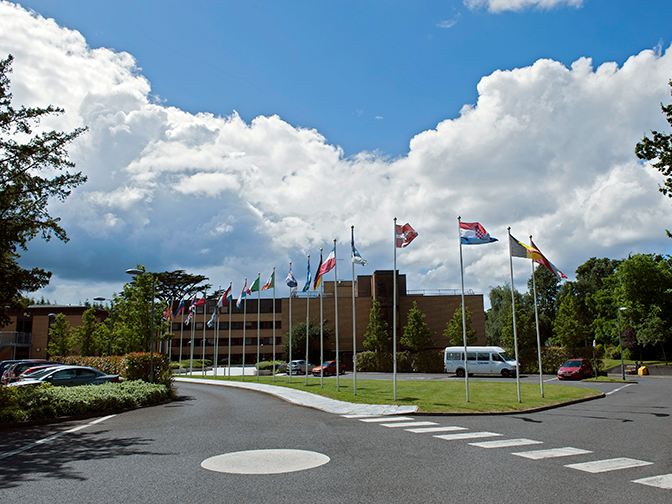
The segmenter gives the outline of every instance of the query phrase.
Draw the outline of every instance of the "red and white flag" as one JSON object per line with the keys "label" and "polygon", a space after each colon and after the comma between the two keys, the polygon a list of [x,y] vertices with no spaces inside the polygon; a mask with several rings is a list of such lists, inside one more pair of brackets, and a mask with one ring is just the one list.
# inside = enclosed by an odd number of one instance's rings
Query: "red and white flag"
{"label": "red and white flag", "polygon": [[402,226],[396,225],[396,248],[404,248],[410,244],[418,235],[418,234],[412,227],[408,222]]}

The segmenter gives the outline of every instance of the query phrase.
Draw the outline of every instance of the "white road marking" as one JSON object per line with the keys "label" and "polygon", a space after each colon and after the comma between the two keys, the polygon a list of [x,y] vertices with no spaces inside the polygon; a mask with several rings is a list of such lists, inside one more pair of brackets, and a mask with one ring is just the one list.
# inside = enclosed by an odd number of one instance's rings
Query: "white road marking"
{"label": "white road marking", "polygon": [[502,436],[502,434],[488,432],[469,432],[467,433],[459,433],[453,434],[435,435],[434,437],[446,440],[454,440],[475,439],[480,438]]}
{"label": "white road marking", "polygon": [[66,434],[75,432],[79,430],[83,429],[101,422],[113,417],[117,415],[111,415],[94,420],[86,424],[75,427],[56,434],[39,440],[27,445],[23,447],[0,455],[0,460],[28,450],[34,447],[48,442],[56,439]]}
{"label": "white road marking", "polygon": [[626,384],[623,386],[613,390],[605,394],[607,396],[615,393],[623,389],[633,385],[632,383],[630,384]]}
{"label": "white road marking", "polygon": [[359,420],[363,422],[369,422],[373,423],[378,422],[390,422],[407,421],[411,421],[415,420],[411,417],[397,416],[398,417],[390,416],[380,416],[378,417],[360,418]]}
{"label": "white road marking", "polygon": [[583,463],[569,464],[564,466],[571,468],[591,473],[599,473],[630,468],[652,465],[654,463],[628,458],[615,458],[613,459],[601,460]]}
{"label": "white road marking", "polygon": [[306,470],[321,466],[329,462],[330,458],[326,455],[317,452],[302,450],[280,449],[268,449],[266,450],[252,450],[229,453],[208,458],[201,463],[201,467],[210,471],[237,474],[278,474]]}
{"label": "white road marking", "polygon": [[534,440],[522,438],[516,439],[511,439],[492,441],[488,441],[472,443],[468,443],[471,445],[483,448],[500,448],[520,446],[539,444],[543,442]]}
{"label": "white road marking", "polygon": [[632,482],[642,484],[659,488],[664,489],[672,490],[672,474],[667,474],[658,476],[644,478],[632,481]]}
{"label": "white road marking", "polygon": [[409,422],[384,423],[379,424],[386,427],[403,427],[424,426],[437,425],[437,422],[425,421],[413,421]]}
{"label": "white road marking", "polygon": [[579,455],[583,454],[594,453],[591,451],[569,447],[541,450],[536,450],[525,452],[516,452],[511,454],[535,460],[558,457]]}
{"label": "white road marking", "polygon": [[409,432],[416,433],[427,433],[440,432],[464,430],[469,430],[465,427],[451,426],[439,426],[437,427],[420,427],[422,428],[405,429]]}

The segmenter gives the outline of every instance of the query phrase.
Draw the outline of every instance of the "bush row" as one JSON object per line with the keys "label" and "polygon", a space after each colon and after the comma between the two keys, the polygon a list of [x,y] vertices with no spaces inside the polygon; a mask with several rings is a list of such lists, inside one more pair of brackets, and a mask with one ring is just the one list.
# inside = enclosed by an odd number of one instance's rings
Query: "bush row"
{"label": "bush row", "polygon": [[173,394],[170,388],[163,384],[151,384],[140,380],[111,383],[73,387],[55,387],[48,383],[33,387],[0,387],[0,424],[9,424],[28,421],[48,419],[94,413],[130,409],[158,403],[172,398]]}

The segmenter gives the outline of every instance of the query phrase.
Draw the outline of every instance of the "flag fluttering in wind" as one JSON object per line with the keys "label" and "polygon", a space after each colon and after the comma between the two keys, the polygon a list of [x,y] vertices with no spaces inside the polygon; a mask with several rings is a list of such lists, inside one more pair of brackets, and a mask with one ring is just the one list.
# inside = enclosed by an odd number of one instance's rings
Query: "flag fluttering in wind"
{"label": "flag fluttering in wind", "polygon": [[261,290],[266,290],[272,288],[274,288],[275,275],[275,271],[273,271],[269,277],[266,282],[262,287]]}
{"label": "flag fluttering in wind", "polygon": [[190,303],[189,313],[187,318],[185,322],[187,326],[188,324],[189,326],[191,318],[195,313],[197,305],[198,306],[205,305],[206,302],[205,297],[197,298],[198,294],[195,294]]}
{"label": "flag fluttering in wind", "polygon": [[236,305],[239,310],[241,308],[242,300],[246,297],[247,293],[247,279],[245,279],[245,283],[242,289],[236,304]]}
{"label": "flag fluttering in wind", "polygon": [[310,265],[310,258],[308,255],[307,263],[307,267],[306,282],[302,290],[302,292],[306,292],[309,290],[311,283],[312,278],[311,274]]}
{"label": "flag fluttering in wind", "polygon": [[323,259],[322,256],[322,249],[320,252],[320,258],[315,278],[313,282],[313,291],[317,290],[321,280],[321,278],[319,275],[319,271],[322,266]]}
{"label": "flag fluttering in wind", "polygon": [[232,299],[231,292],[231,286],[229,286],[224,293],[221,298],[217,306],[220,308],[227,305],[228,302]]}
{"label": "flag fluttering in wind", "polygon": [[536,248],[526,245],[519,241],[509,234],[510,244],[510,252],[512,257],[519,257],[536,260],[542,260],[543,256]]}
{"label": "flag fluttering in wind", "polygon": [[317,271],[315,279],[315,284],[318,288],[324,275],[333,269],[336,263],[335,254],[335,247],[334,247],[324,262],[320,266]]}
{"label": "flag fluttering in wind", "polygon": [[366,265],[367,261],[363,258],[361,256],[355,247],[354,240],[354,225],[351,229],[351,254],[352,262],[356,264],[362,265]]}
{"label": "flag fluttering in wind", "polygon": [[418,234],[412,227],[408,222],[402,226],[396,225],[396,248],[404,248],[408,246],[418,235]]}
{"label": "flag fluttering in wind", "polygon": [[173,316],[173,319],[177,318],[178,316],[184,312],[185,308],[185,304],[184,299],[181,299],[181,300]]}
{"label": "flag fluttering in wind", "polygon": [[567,276],[548,260],[540,251],[538,247],[534,243],[530,237],[531,246],[541,255],[541,259],[533,259],[533,262],[543,265],[557,277],[560,278],[567,279]]}
{"label": "flag fluttering in wind", "polygon": [[254,281],[252,285],[246,291],[249,296],[252,292],[256,292],[259,291],[259,277],[257,277]]}
{"label": "flag fluttering in wind", "polygon": [[290,266],[290,269],[288,275],[286,279],[286,283],[289,288],[294,288],[298,286],[298,282],[294,277]]}
{"label": "flag fluttering in wind", "polygon": [[170,322],[173,320],[172,317],[172,302],[168,299],[166,308],[163,312],[163,316],[166,320]]}
{"label": "flag fluttering in wind", "polygon": [[498,241],[497,239],[490,236],[489,234],[481,224],[477,222],[472,223],[460,222],[459,221],[461,244],[469,245],[490,243]]}

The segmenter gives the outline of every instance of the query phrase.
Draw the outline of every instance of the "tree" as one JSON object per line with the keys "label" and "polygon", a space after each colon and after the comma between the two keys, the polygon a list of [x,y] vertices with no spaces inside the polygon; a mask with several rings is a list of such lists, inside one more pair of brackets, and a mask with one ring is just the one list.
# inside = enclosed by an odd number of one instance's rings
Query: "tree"
{"label": "tree", "polygon": [[65,231],[59,224],[60,219],[49,214],[48,203],[53,198],[64,201],[73,189],[86,181],[86,177],[80,172],[71,172],[75,164],[68,160],[67,146],[84,132],[86,128],[78,128],[69,133],[52,131],[33,134],[33,129],[44,117],[63,114],[64,110],[50,105],[45,108],[13,108],[9,77],[13,58],[10,54],[6,59],[0,61],[0,273],[3,280],[0,289],[0,326],[9,323],[8,311],[22,308],[26,301],[21,297],[21,292],[32,292],[48,284],[51,273],[40,268],[24,269],[18,266],[19,250],[27,250],[28,241],[38,236],[48,241],[54,236],[63,241],[69,241]]}
{"label": "tree", "polygon": [[188,296],[192,296],[198,292],[204,292],[211,289],[213,285],[206,283],[208,277],[201,275],[194,275],[186,273],[184,270],[177,270],[170,272],[163,272],[156,274],[157,279],[156,286],[157,298],[165,300],[178,300]]}
{"label": "tree", "polygon": [[[306,322],[304,321],[292,326],[291,332],[292,356],[295,360],[305,358],[306,346]],[[321,332],[319,323],[317,324],[311,321],[308,325],[308,330],[309,342],[320,341]],[[315,364],[321,361],[319,350],[309,348],[309,353],[308,360]],[[289,336],[285,335],[282,345],[286,356],[289,357],[290,353],[289,340]],[[331,329],[327,324],[323,322],[323,329],[325,341],[329,339],[331,334]]]}
{"label": "tree", "polygon": [[387,323],[383,316],[380,303],[374,300],[370,311],[369,322],[364,338],[363,345],[366,348],[376,352],[390,352],[392,347],[392,339],[389,333]]}
{"label": "tree", "polygon": [[[659,190],[662,194],[672,198],[672,134],[667,134],[656,131],[651,131],[652,138],[644,136],[643,140],[636,145],[635,149],[635,153],[639,159],[650,161],[656,161],[651,165],[666,177],[663,187],[659,185]],[[661,108],[669,125],[672,126],[672,104],[666,106],[661,103]],[[672,238],[670,231],[666,230],[668,237]],[[672,79],[668,83],[672,88]]]}
{"label": "tree", "polygon": [[[464,336],[462,316],[462,306],[460,303],[460,307],[455,311],[451,320],[447,322],[446,329],[444,329],[443,336],[449,340],[452,346],[464,346]],[[471,312],[467,307],[465,310],[465,320],[467,340],[467,345],[473,345],[477,343],[477,331],[471,328]]]}
{"label": "tree", "polygon": [[80,348],[80,355],[85,356],[95,356],[102,346],[104,336],[109,334],[106,324],[98,321],[96,317],[96,308],[91,308],[83,313],[82,318],[82,325],[75,328],[75,339]]}
{"label": "tree", "polygon": [[407,324],[404,328],[403,334],[400,340],[401,344],[416,352],[421,351],[429,347],[434,345],[433,333],[426,324],[426,315],[419,310],[417,306],[417,302],[413,301],[413,307],[408,311]]}
{"label": "tree", "polygon": [[532,298],[534,291],[533,287],[536,283],[537,304],[539,319],[539,330],[541,343],[552,338],[553,333],[552,326],[557,313],[556,300],[560,287],[560,280],[545,267],[537,267],[534,271],[534,281],[531,275],[527,285],[531,297],[529,303],[534,310],[534,299]]}
{"label": "tree", "polygon": [[588,328],[581,323],[577,300],[575,295],[571,292],[567,292],[562,299],[557,316],[553,324],[554,340],[557,344],[570,348],[576,348],[582,345],[588,337]]}
{"label": "tree", "polygon": [[74,341],[71,327],[64,314],[61,313],[56,315],[54,322],[49,326],[49,341],[47,349],[50,355],[61,356],[66,356],[71,354],[73,349]]}

